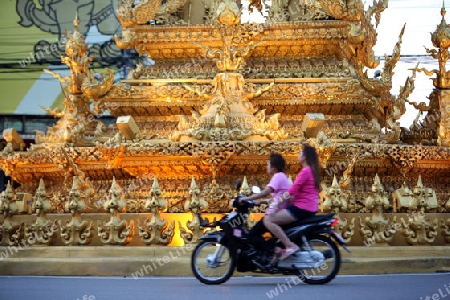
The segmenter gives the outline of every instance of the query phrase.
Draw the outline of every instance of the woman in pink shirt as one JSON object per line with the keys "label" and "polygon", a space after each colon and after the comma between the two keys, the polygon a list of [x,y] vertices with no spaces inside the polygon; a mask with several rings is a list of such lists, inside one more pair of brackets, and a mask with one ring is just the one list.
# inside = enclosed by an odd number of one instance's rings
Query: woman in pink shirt
{"label": "woman in pink shirt", "polygon": [[[267,197],[267,196],[271,195],[271,201],[263,200],[259,202],[270,204],[266,211],[266,215],[289,206],[289,201],[285,201],[280,204],[283,194],[290,188],[291,184],[285,173],[286,162],[282,155],[272,152],[267,163],[267,173],[273,176],[267,185],[264,190],[259,193],[246,197],[241,197],[240,201],[254,200]],[[253,226],[248,235],[253,238],[253,243],[263,250],[267,246],[262,236],[265,233],[269,231],[264,225],[263,219]]]}
{"label": "woman in pink shirt", "polygon": [[298,251],[300,248],[287,237],[280,225],[288,224],[298,220],[305,219],[309,217],[314,216],[318,209],[319,196],[320,178],[318,161],[318,157],[314,147],[305,144],[298,157],[298,161],[302,166],[301,170],[294,182],[287,192],[284,193],[282,198],[286,201],[290,198],[292,205],[275,213],[267,215],[263,219],[265,227],[282,242],[285,248],[281,253],[280,259],[284,260],[290,255]]}

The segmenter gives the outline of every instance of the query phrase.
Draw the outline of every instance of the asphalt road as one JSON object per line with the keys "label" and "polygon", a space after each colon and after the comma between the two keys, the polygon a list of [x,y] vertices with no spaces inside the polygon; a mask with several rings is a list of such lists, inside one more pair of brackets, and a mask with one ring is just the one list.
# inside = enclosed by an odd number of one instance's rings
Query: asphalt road
{"label": "asphalt road", "polygon": [[391,275],[337,276],[332,282],[325,285],[309,285],[302,283],[292,277],[234,277],[224,284],[215,286],[205,285],[199,282],[194,277],[144,277],[140,278],[106,277],[66,277],[0,276],[0,300],[46,299],[59,300],[80,300],[173,299],[217,300],[226,299],[281,299],[336,300],[340,299],[387,300],[433,300],[450,299],[450,272],[439,274],[425,274]]}

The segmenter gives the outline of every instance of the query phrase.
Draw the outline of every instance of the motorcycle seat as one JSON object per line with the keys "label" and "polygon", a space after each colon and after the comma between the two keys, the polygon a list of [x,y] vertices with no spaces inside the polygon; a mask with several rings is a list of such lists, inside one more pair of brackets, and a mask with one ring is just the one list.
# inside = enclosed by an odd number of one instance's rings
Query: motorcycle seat
{"label": "motorcycle seat", "polygon": [[325,214],[318,214],[308,218],[296,221],[295,222],[280,226],[284,229],[287,229],[298,226],[311,223],[315,223],[323,221],[329,219],[333,218],[335,214],[333,213],[329,213]]}

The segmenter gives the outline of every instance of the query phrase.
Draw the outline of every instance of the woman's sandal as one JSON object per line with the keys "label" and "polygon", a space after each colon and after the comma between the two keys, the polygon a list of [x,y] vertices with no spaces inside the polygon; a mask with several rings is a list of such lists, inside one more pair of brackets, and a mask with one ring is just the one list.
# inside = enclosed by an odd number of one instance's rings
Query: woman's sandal
{"label": "woman's sandal", "polygon": [[290,248],[284,249],[281,251],[281,255],[279,259],[282,261],[289,257],[291,255],[295,253],[300,250],[299,247],[295,247],[297,248]]}

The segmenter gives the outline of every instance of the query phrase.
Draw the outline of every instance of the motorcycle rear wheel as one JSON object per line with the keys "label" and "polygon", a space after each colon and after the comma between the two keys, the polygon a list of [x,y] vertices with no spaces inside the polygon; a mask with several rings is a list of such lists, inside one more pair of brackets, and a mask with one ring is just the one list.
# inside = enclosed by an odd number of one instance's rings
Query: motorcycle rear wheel
{"label": "motorcycle rear wheel", "polygon": [[225,245],[220,244],[215,241],[201,241],[196,247],[192,254],[191,265],[192,270],[196,278],[202,283],[211,285],[225,283],[232,275],[234,270],[235,264],[234,258],[231,253],[230,249]]}
{"label": "motorcycle rear wheel", "polygon": [[308,284],[324,284],[330,282],[336,276],[339,271],[341,263],[341,255],[338,247],[335,242],[326,236],[320,235],[314,235],[316,236],[309,237],[308,240],[312,248],[321,252],[327,258],[321,265],[317,265],[314,269],[303,270],[299,271],[300,275],[299,276],[300,280]]}

